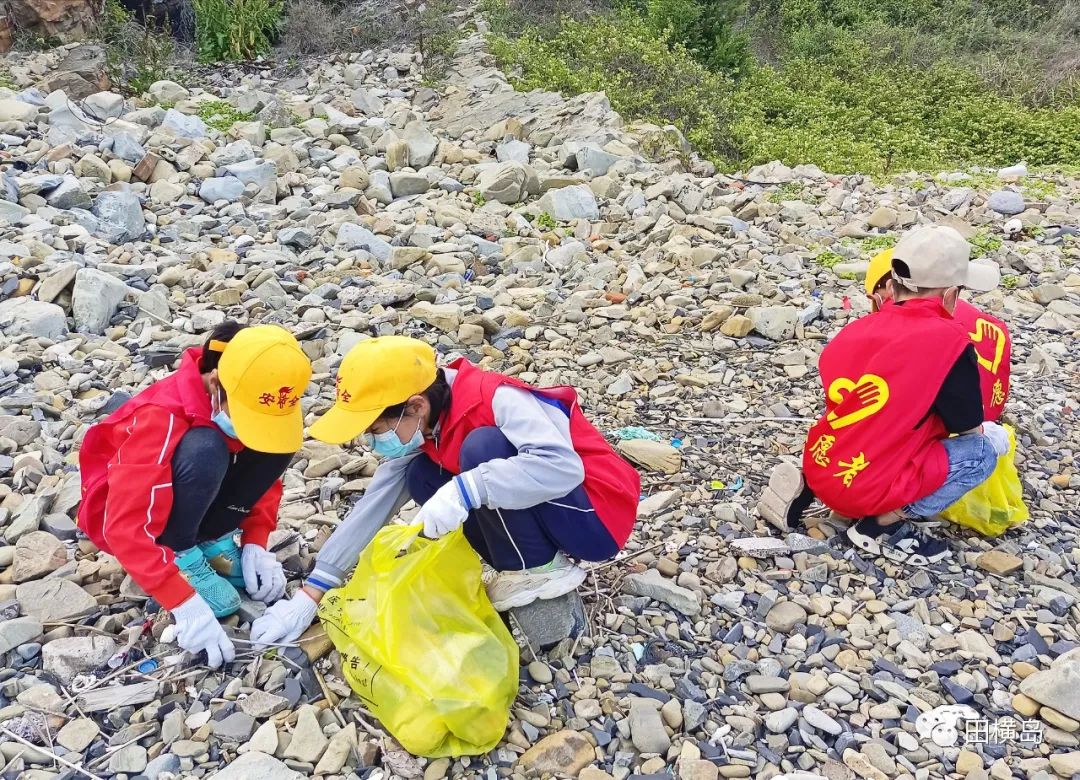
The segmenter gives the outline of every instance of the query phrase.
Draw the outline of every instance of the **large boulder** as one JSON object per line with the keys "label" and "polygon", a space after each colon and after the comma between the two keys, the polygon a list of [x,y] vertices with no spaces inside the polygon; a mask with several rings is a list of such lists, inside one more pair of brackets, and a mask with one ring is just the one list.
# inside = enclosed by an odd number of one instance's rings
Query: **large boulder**
{"label": "large boulder", "polygon": [[[88,43],[73,48],[67,55],[38,85],[43,92],[63,91],[69,98],[80,99],[109,88],[110,84],[105,49],[101,45]],[[90,1],[86,5],[94,5]]]}
{"label": "large boulder", "polygon": [[525,199],[527,195],[538,191],[538,182],[536,174],[530,167],[519,162],[505,162],[487,168],[479,177],[478,184],[481,193],[485,199],[507,204],[516,204]]}
{"label": "large boulder", "polygon": [[537,206],[557,220],[566,221],[581,219],[595,220],[599,219],[599,210],[595,195],[586,184],[577,185],[550,190],[537,202]]}
{"label": "large boulder", "polygon": [[108,191],[100,193],[94,203],[92,211],[99,221],[101,236],[112,243],[121,244],[140,238],[145,231],[145,220],[138,195],[131,191]]}
{"label": "large boulder", "polygon": [[60,306],[23,297],[17,297],[0,302],[0,329],[6,335],[11,337],[25,335],[57,341],[65,337],[67,333],[66,316],[64,311]]}
{"label": "large boulder", "polygon": [[54,38],[66,43],[86,38],[96,28],[96,15],[97,3],[93,0],[7,0],[7,10],[11,15],[17,29],[34,34],[42,38]]}
{"label": "large boulder", "polygon": [[402,134],[402,139],[407,145],[409,151],[408,155],[409,165],[415,169],[419,169],[432,163],[438,147],[438,140],[422,122],[414,121],[407,124]]}
{"label": "large boulder", "polygon": [[72,301],[72,310],[77,330],[92,333],[102,333],[108,325],[117,308],[127,295],[128,289],[123,282],[97,269],[84,268],[79,270],[76,275]]}

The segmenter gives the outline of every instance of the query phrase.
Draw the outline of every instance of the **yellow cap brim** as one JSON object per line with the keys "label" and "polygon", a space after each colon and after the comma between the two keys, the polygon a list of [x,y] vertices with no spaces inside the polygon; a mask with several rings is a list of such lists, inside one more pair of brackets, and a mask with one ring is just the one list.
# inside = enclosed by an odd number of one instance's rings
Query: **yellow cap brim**
{"label": "yellow cap brim", "polygon": [[312,437],[328,444],[341,445],[353,440],[366,431],[384,410],[353,411],[336,404],[310,426],[309,432]]}
{"label": "yellow cap brim", "polygon": [[873,257],[868,265],[864,282],[864,288],[867,295],[872,295],[880,282],[891,273],[892,253],[892,249],[886,249]]}
{"label": "yellow cap brim", "polygon": [[288,415],[280,416],[261,414],[236,404],[230,405],[229,414],[241,442],[246,447],[255,451],[273,454],[289,454],[299,452],[303,443],[303,414],[298,404]]}

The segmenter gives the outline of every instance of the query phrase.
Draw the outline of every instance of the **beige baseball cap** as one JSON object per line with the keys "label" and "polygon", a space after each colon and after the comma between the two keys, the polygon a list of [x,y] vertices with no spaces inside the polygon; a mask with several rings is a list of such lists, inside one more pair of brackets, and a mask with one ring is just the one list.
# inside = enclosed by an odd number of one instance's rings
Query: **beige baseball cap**
{"label": "beige baseball cap", "polygon": [[[1000,282],[1000,270],[994,263],[974,262],[970,260],[971,246],[955,228],[940,226],[919,227],[900,239],[893,251],[892,261],[893,265],[892,278],[907,289],[963,287],[979,293],[995,289]],[[901,277],[895,272],[898,261],[906,265],[909,275]]]}

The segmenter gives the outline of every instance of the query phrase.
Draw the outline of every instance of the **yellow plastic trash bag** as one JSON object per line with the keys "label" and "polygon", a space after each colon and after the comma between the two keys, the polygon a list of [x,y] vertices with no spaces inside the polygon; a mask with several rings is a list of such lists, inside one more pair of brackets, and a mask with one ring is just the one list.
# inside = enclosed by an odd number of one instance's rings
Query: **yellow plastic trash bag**
{"label": "yellow plastic trash bag", "polygon": [[1009,434],[1010,448],[1006,455],[999,457],[995,470],[986,481],[969,492],[941,514],[950,521],[973,529],[985,536],[998,536],[1010,528],[1020,524],[1028,519],[1029,513],[1023,500],[1021,483],[1014,461],[1016,449],[1015,433],[1012,427],[1005,425]]}
{"label": "yellow plastic trash bag", "polygon": [[434,758],[484,754],[493,749],[504,735],[518,687],[519,659],[518,646],[489,601],[481,580],[481,562],[459,529],[435,542],[418,536],[421,526],[386,526],[364,550],[351,581],[327,593],[319,606],[319,615],[342,660],[346,680],[382,724],[411,754]]}

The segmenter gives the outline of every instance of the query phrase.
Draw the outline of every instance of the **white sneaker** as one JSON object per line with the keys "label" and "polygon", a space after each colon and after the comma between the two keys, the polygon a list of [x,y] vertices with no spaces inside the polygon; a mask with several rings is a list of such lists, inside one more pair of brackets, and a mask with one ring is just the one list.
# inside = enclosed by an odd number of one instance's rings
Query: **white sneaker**
{"label": "white sneaker", "polygon": [[553,599],[571,592],[580,586],[586,577],[585,570],[574,564],[560,551],[552,562],[546,565],[522,571],[502,571],[494,581],[487,586],[488,595],[496,610],[502,612],[515,608],[525,606],[537,600],[546,600]]}

